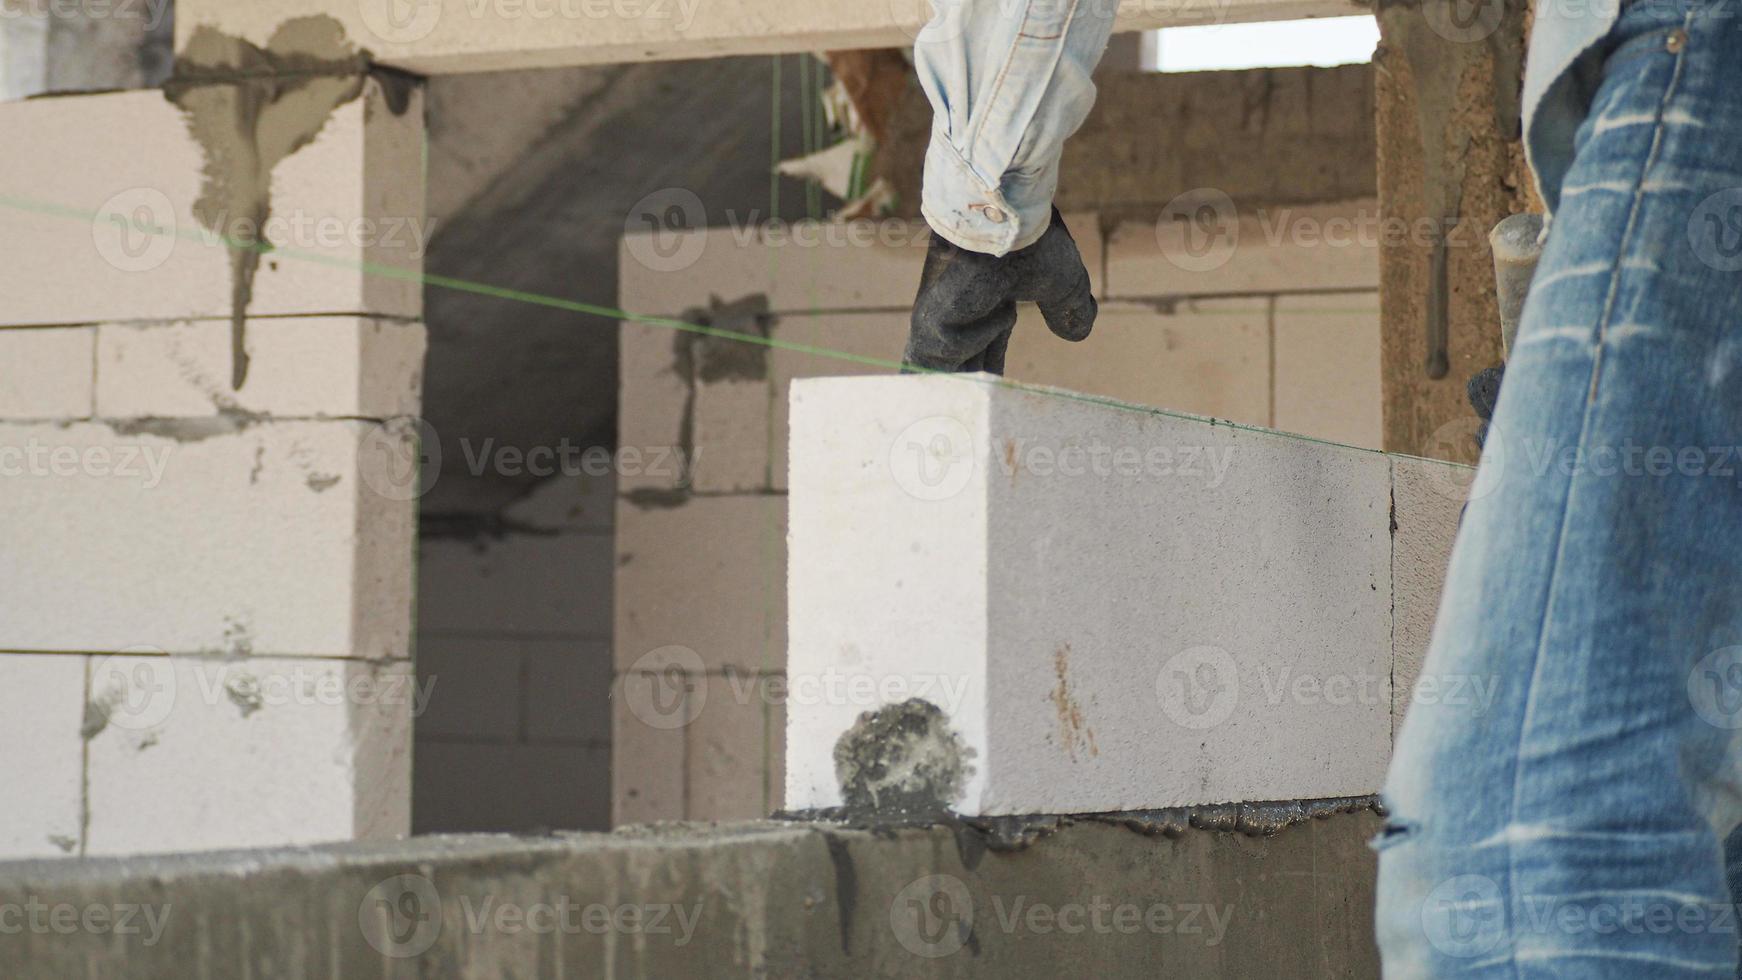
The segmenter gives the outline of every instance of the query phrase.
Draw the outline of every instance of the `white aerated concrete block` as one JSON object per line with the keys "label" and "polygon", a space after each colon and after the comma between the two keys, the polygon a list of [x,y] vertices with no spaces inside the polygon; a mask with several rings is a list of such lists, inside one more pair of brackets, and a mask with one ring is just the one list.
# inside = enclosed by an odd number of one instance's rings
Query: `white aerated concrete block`
{"label": "white aerated concrete block", "polygon": [[927,785],[937,799],[964,814],[1091,812],[1235,801],[1310,799],[1376,793],[1389,755],[1391,716],[1390,464],[1381,454],[1052,391],[1012,391],[986,376],[806,379],[793,384],[791,436],[787,806],[798,809],[842,804],[842,780],[866,774],[837,766],[838,747],[862,746],[878,719],[912,715],[897,706],[916,698],[936,706],[951,733],[919,746],[930,773],[960,773]]}
{"label": "white aerated concrete block", "polygon": [[1372,199],[1320,205],[1283,205],[1240,214],[1226,196],[1205,198],[1210,210],[1193,208],[1188,216],[1172,208],[1154,222],[1126,222],[1113,231],[1107,245],[1106,296],[1113,299],[1178,296],[1279,293],[1313,290],[1373,290],[1378,288],[1378,254],[1385,232],[1378,204]]}
{"label": "white aerated concrete block", "polygon": [[0,654],[0,735],[9,747],[0,753],[0,786],[5,786],[5,803],[0,808],[0,860],[76,855],[82,840],[81,804],[84,745],[80,735],[85,698],[86,657],[74,655]]}
{"label": "white aerated concrete block", "polygon": [[401,836],[409,833],[412,717],[422,698],[408,661],[379,664],[306,659],[145,657],[118,655],[92,659],[91,708],[87,711],[90,811],[88,854],[114,854],[268,846]]}
{"label": "white aerated concrete block", "polygon": [[422,323],[358,317],[292,317],[251,320],[245,333],[251,368],[240,391],[231,387],[231,324],[220,320],[111,324],[97,326],[96,415],[105,418],[208,416],[224,410],[292,418],[319,416],[381,418],[418,415],[426,335]]}
{"label": "white aerated concrete block", "polygon": [[[15,152],[0,154],[0,304],[0,326],[231,317],[233,292],[232,249],[194,214],[208,173],[236,164],[227,160],[209,161],[181,109],[156,90],[49,98],[0,104],[0,129]],[[418,318],[421,314],[421,261],[430,231],[423,215],[422,95],[413,89],[404,112],[394,113],[378,81],[369,79],[359,97],[331,112],[311,141],[276,164],[271,173],[270,218],[261,231],[275,249],[261,257],[247,312],[252,316],[346,313]],[[236,208],[208,211],[234,226]]]}
{"label": "white aerated concrete block", "polygon": [[146,646],[165,652],[380,658],[408,657],[415,512],[407,470],[417,458],[410,428],[359,421],[243,422],[217,417],[137,423],[0,424],[0,527],[6,528],[6,546],[0,549],[0,650],[114,651]]}
{"label": "white aerated concrete block", "polygon": [[0,329],[0,418],[15,419],[82,418],[91,415],[94,329],[89,327]]}

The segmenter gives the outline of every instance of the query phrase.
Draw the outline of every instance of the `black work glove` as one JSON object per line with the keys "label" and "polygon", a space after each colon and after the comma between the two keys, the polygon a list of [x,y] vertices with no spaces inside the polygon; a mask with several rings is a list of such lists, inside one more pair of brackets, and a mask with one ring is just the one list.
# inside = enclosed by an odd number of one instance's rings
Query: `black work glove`
{"label": "black work glove", "polygon": [[1473,410],[1481,421],[1476,434],[1477,447],[1482,448],[1497,404],[1504,372],[1504,365],[1498,365],[1479,372],[1468,381],[1466,391]]}
{"label": "black work glove", "polygon": [[1003,373],[1006,349],[1017,318],[1016,302],[1036,302],[1051,332],[1064,339],[1079,342],[1089,335],[1098,310],[1079,250],[1055,207],[1048,228],[1034,244],[1000,257],[961,248],[933,233],[913,311],[904,364],[915,368],[946,371]]}

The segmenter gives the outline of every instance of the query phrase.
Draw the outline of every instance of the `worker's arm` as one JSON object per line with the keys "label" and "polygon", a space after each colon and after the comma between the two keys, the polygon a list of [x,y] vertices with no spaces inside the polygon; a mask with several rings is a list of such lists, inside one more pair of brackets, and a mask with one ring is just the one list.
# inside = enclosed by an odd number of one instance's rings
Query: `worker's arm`
{"label": "worker's arm", "polygon": [[1081,125],[1095,99],[1092,75],[1111,30],[1116,0],[937,0],[938,13],[914,45],[916,69],[935,113],[925,167],[921,209],[934,233],[914,311],[907,363],[933,369],[1000,371],[1017,300],[1037,301],[1053,332],[1075,341],[1087,336],[1096,312],[1079,252],[1052,205],[1063,142]]}

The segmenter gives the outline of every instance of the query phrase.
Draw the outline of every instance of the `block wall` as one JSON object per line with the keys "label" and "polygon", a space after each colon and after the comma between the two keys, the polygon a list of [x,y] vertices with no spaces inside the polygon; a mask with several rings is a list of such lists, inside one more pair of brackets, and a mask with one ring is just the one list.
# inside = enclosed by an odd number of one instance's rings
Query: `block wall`
{"label": "block wall", "polygon": [[[355,93],[319,122],[308,143],[272,168],[268,241],[240,324],[233,323],[236,251],[225,242],[235,212],[213,219],[207,152],[188,116],[157,91],[46,98],[0,106],[10,148],[0,165],[0,481],[0,727],[13,750],[0,755],[9,806],[0,827],[0,857],[75,855],[274,845],[399,835],[409,830],[411,719],[417,707],[410,634],[417,428],[425,337],[415,279],[366,275],[370,263],[414,274],[420,264],[388,237],[422,218],[422,102],[416,90],[389,95],[372,79],[357,79]],[[216,83],[198,97],[213,106],[234,99],[230,85]],[[251,364],[237,384],[238,350]]]}
{"label": "block wall", "polygon": [[[768,338],[773,348],[628,322],[622,327],[620,445],[687,460],[686,467],[624,478],[617,489],[612,809],[617,823],[662,819],[726,819],[763,815],[782,806],[782,735],[787,699],[826,695],[788,687],[785,666],[786,441],[788,388],[799,377],[892,372],[901,352],[927,239],[922,222],[887,222],[808,229],[716,228],[683,236],[631,235],[623,247],[621,297],[625,309]],[[1379,217],[1373,200],[1240,212],[1227,205],[1207,227],[1174,220],[1112,223],[1095,214],[1067,215],[1103,305],[1094,336],[1078,346],[1052,338],[1032,308],[1024,312],[1009,353],[1008,377],[1376,448],[1380,432],[1377,262]]]}

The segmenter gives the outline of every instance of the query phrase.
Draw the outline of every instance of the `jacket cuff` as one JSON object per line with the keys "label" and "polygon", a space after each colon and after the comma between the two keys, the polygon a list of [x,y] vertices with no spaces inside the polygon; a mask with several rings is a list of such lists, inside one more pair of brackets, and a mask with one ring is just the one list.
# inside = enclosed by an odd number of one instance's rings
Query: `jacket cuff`
{"label": "jacket cuff", "polygon": [[995,183],[978,174],[949,142],[934,130],[927,152],[922,185],[921,212],[934,232],[962,249],[1000,256],[1027,246],[1039,239],[1050,224],[1053,191],[1056,186],[1056,166],[1037,174],[1007,175]]}

